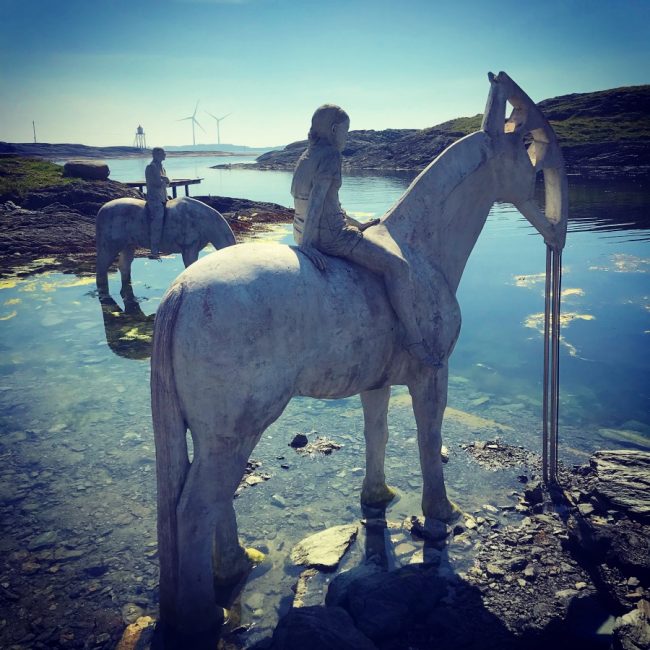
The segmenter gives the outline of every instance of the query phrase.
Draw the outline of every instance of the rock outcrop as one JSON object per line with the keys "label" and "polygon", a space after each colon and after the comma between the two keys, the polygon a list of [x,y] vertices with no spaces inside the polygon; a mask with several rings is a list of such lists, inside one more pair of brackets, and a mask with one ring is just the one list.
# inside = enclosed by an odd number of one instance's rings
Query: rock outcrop
{"label": "rock outcrop", "polygon": [[[57,256],[65,257],[70,264],[93,262],[95,253],[95,218],[98,211],[106,202],[118,198],[144,198],[140,192],[121,183],[109,180],[99,181],[76,180],[67,184],[50,186],[31,191],[21,196],[8,194],[0,197],[0,274],[7,273],[16,267],[24,267],[35,260]],[[263,203],[228,197],[201,196],[197,198],[223,214],[236,234],[252,232],[257,226],[291,222],[294,210],[272,203]],[[52,268],[62,269],[59,260],[25,268],[30,272]]]}
{"label": "rock outcrop", "polygon": [[[581,94],[572,94],[545,100],[538,104],[555,130],[564,155],[568,172],[588,177],[634,176],[645,177],[650,169],[650,84]],[[390,129],[382,131],[351,131],[343,155],[343,168],[349,170],[421,170],[454,141],[480,128],[482,115],[455,119],[427,129]],[[307,145],[306,140],[290,144],[282,150],[268,152],[259,157],[251,168],[293,170],[298,158]]]}
{"label": "rock outcrop", "polygon": [[74,160],[64,163],[63,176],[79,178],[86,180],[107,180],[110,174],[109,166],[105,162],[86,160]]}

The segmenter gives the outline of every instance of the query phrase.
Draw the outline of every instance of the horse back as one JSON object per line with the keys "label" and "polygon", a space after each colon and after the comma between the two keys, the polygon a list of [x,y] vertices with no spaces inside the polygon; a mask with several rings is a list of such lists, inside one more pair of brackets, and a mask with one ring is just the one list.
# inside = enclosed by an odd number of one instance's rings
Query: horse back
{"label": "horse back", "polygon": [[146,205],[144,200],[131,198],[120,198],[108,202],[101,207],[96,218],[96,229],[98,241],[107,241],[118,242],[138,236],[146,223]]}
{"label": "horse back", "polygon": [[398,383],[403,353],[399,345],[400,327],[387,299],[382,280],[370,272],[338,258],[328,258],[328,269],[321,273],[298,249],[276,244],[242,244],[223,249],[192,264],[175,281],[183,286],[183,304],[176,322],[174,338],[175,373],[194,383],[197,377],[222,391],[231,391],[233,386],[264,386],[270,383],[293,394],[320,397],[342,397],[390,383]]}

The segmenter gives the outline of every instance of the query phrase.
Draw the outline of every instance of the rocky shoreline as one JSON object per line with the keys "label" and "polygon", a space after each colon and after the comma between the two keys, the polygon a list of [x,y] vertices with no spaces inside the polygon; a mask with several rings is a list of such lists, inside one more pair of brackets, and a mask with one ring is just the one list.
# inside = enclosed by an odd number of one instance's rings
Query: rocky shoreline
{"label": "rocky shoreline", "polygon": [[[492,440],[463,446],[465,453],[495,469],[504,463],[521,468],[523,488],[513,493],[517,503],[495,506],[487,503],[475,512],[465,513],[454,525],[433,525],[414,516],[402,522],[387,520],[383,510],[367,510],[360,524],[345,524],[321,531],[299,542],[291,552],[292,563],[304,567],[295,585],[292,607],[277,625],[272,637],[252,645],[255,650],[343,650],[444,650],[580,648],[638,650],[650,647],[650,502],[647,497],[650,452],[608,451],[594,453],[588,465],[560,470],[561,489],[546,491],[539,482],[539,458],[533,453]],[[128,628],[118,649],[149,648],[155,629],[155,620],[147,616]],[[459,546],[469,548],[474,560],[470,570],[457,572],[449,565],[448,554]],[[336,574],[340,562],[354,543],[365,548],[363,563]],[[249,647],[242,636],[246,630],[230,623],[223,636],[224,648]],[[391,569],[391,556],[398,561]]]}
{"label": "rocky shoreline", "polygon": [[[22,275],[49,270],[94,272],[95,248],[95,217],[101,206],[111,200],[124,197],[143,198],[141,192],[114,181],[96,181],[76,180],[68,184],[37,189],[22,196],[6,195],[0,197],[0,276],[13,274]],[[293,211],[280,205],[227,197],[198,196],[194,197],[222,213],[237,236],[254,234],[255,230],[276,223],[287,223],[293,219]],[[135,255],[144,256],[147,251],[139,249]]]}

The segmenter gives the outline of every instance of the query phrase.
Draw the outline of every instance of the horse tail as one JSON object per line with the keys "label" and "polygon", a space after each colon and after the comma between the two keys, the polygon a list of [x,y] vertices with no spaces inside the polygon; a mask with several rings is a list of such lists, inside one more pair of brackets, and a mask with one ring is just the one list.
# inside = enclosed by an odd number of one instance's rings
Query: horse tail
{"label": "horse tail", "polygon": [[160,608],[162,621],[171,621],[174,617],[178,579],[178,531],[176,510],[190,465],[186,437],[187,427],[181,409],[176,388],[173,365],[172,346],[175,323],[182,303],[183,284],[175,284],[169,290],[160,305],[155,318],[151,365],[151,406],[156,454],[158,533],[158,550],[160,566]]}

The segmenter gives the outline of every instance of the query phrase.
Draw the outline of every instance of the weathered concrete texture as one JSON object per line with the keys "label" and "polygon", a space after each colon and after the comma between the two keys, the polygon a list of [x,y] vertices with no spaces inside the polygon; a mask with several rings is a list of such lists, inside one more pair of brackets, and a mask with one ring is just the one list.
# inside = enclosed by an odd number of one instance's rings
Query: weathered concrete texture
{"label": "weathered concrete texture", "polygon": [[110,172],[109,166],[105,162],[90,160],[74,160],[64,163],[63,175],[67,177],[74,177],[89,180],[104,180],[108,179]]}
{"label": "weathered concrete texture", "polygon": [[646,519],[650,519],[650,457],[650,453],[638,450],[617,450],[615,451],[600,451],[595,454],[591,462],[596,472],[597,480],[595,487],[596,494],[603,497],[612,504],[626,511],[631,515]]}
{"label": "weathered concrete texture", "polygon": [[291,552],[291,559],[294,564],[318,568],[328,571],[334,571],[344,554],[355,539],[358,532],[358,525],[352,524],[333,527],[305,538],[295,546]]}
{"label": "weathered concrete texture", "polygon": [[306,607],[291,610],[279,623],[274,633],[270,650],[376,650],[376,646],[355,627],[349,615],[344,609],[337,607]]}

